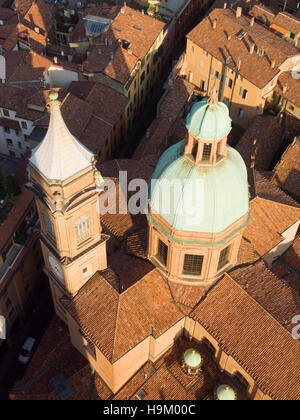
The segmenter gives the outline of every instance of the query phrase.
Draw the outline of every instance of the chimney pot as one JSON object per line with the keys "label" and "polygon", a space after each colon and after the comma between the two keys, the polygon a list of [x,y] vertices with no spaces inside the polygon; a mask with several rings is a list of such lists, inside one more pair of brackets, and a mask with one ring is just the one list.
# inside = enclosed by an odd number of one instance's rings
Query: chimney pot
{"label": "chimney pot", "polygon": [[227,7],[227,3],[224,3],[224,9],[228,8]]}
{"label": "chimney pot", "polygon": [[237,7],[236,12],[236,18],[238,18],[242,16],[242,8],[241,7]]}
{"label": "chimney pot", "polygon": [[253,42],[250,46],[249,53],[252,54],[253,54],[255,45]]}
{"label": "chimney pot", "polygon": [[271,69],[274,69],[275,67],[275,60],[272,60],[271,63]]}
{"label": "chimney pot", "polygon": [[253,27],[255,22],[255,17],[252,17],[250,21],[250,26]]}
{"label": "chimney pot", "polygon": [[217,19],[214,19],[212,25],[213,29],[216,29],[217,23]]}

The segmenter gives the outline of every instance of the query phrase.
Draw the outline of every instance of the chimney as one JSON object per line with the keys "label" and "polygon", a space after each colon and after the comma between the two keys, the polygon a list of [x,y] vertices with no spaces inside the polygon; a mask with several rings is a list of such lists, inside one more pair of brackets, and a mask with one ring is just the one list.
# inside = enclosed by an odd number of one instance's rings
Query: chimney
{"label": "chimney", "polygon": [[55,56],[53,59],[54,63],[57,64],[58,60],[59,59]]}
{"label": "chimney", "polygon": [[287,90],[287,86],[283,86],[282,91],[284,94],[285,94]]}
{"label": "chimney", "polygon": [[241,7],[237,7],[236,12],[236,18],[238,18],[242,16],[242,8]]}
{"label": "chimney", "polygon": [[224,9],[228,8],[227,7],[227,3],[224,3]]}
{"label": "chimney", "polygon": [[237,64],[237,68],[239,72],[241,65],[241,59],[238,59]]}
{"label": "chimney", "polygon": [[212,23],[212,28],[215,29],[216,29],[217,23],[217,19],[214,19]]}
{"label": "chimney", "polygon": [[255,44],[253,43],[250,44],[249,53],[252,54],[253,54],[255,46]]}
{"label": "chimney", "polygon": [[255,22],[255,17],[252,17],[250,21],[250,26],[253,27]]}
{"label": "chimney", "polygon": [[227,40],[230,41],[231,39],[231,34],[228,34],[227,36]]}
{"label": "chimney", "polygon": [[271,63],[271,69],[274,69],[275,67],[275,60],[272,60]]}

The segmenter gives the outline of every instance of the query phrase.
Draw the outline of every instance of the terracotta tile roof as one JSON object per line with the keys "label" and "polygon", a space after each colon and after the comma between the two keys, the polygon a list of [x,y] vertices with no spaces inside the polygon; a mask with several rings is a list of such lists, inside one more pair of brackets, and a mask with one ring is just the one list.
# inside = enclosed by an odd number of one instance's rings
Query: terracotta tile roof
{"label": "terracotta tile roof", "polygon": [[13,49],[17,44],[20,41],[30,46],[30,49],[40,54],[42,53],[44,48],[46,45],[46,35],[41,33],[37,33],[34,29],[30,28],[29,23],[22,21],[24,23],[10,24],[0,27],[0,42],[2,46],[5,51],[9,51]]}
{"label": "terracotta tile roof", "polygon": [[[250,26],[250,20],[244,16],[236,19],[235,11],[228,9],[215,9],[188,34],[187,38],[208,52],[219,60],[224,63],[229,53],[231,57],[229,67],[235,70],[238,60],[241,60],[241,65],[239,73],[259,88],[266,86],[279,72],[278,68],[287,58],[298,54],[298,49],[276,35],[261,25],[254,23],[253,27]],[[250,43],[255,43],[257,47],[263,48],[265,52],[262,57],[258,56],[255,50],[253,54],[249,54],[249,47]],[[236,36],[243,29],[246,33],[245,37],[240,41]],[[217,25],[215,31],[212,27],[212,21],[217,18]],[[276,65],[274,69],[270,67],[271,60],[275,60]],[[232,35],[229,42],[227,38],[227,33]]]}
{"label": "terracotta tile roof", "polygon": [[[287,99],[291,102],[298,107],[300,107],[300,81],[297,79],[293,78],[291,73],[287,72],[284,72],[279,76],[277,84],[275,90],[277,92],[283,97]],[[286,91],[284,93],[283,90],[284,87],[286,87]]]}
{"label": "terracotta tile roof", "polygon": [[261,22],[267,25],[268,26],[272,23],[277,13],[278,12],[260,3],[255,5],[250,9],[249,14],[250,16],[254,17]]}
{"label": "terracotta tile roof", "polygon": [[[137,258],[133,256],[127,254],[122,250],[118,250],[108,257],[108,266],[110,270],[109,277],[106,276],[102,271],[101,273],[110,284],[120,293],[126,290],[142,278],[148,273],[154,269],[153,265],[148,260],[144,259]],[[112,284],[110,280],[114,280]]]}
{"label": "terracotta tile roof", "polygon": [[0,118],[0,125],[3,127],[5,127],[13,129],[18,131],[19,129],[20,131],[20,125],[18,121],[9,118],[1,117]]}
{"label": "terracotta tile roof", "polygon": [[285,328],[291,332],[294,326],[292,323],[292,317],[300,311],[300,297],[295,295],[291,289],[284,284],[282,280],[273,274],[272,271],[267,268],[264,262],[261,260],[248,266],[234,269],[229,272],[230,276],[269,313]]}
{"label": "terracotta tile roof", "polygon": [[23,16],[24,20],[30,23],[34,26],[38,27],[48,33],[51,29],[54,21],[53,16],[53,7],[49,6],[45,1],[41,0],[33,1],[31,5],[27,11]]}
{"label": "terracotta tile roof", "polygon": [[[111,26],[106,33],[105,37],[111,41],[107,46],[102,42],[103,45],[93,46],[89,49],[90,54],[84,62],[83,67],[84,71],[93,72],[103,72],[107,75],[123,84],[127,81],[138,60],[142,60],[146,55],[154,43],[166,24],[162,22],[127,6],[124,8],[125,13],[119,12],[120,8],[112,8],[112,16],[109,16],[108,9],[95,8],[85,13],[85,16],[90,15],[108,17],[113,19]],[[76,26],[71,37],[72,42],[79,42],[87,39],[83,19],[81,19]],[[130,43],[130,53],[120,45],[118,40],[124,40]],[[98,40],[96,36],[95,42]]]}
{"label": "terracotta tile roof", "polygon": [[[141,390],[145,390],[145,400],[199,400],[214,399],[214,393],[218,385],[222,383],[226,383],[232,386],[236,390],[238,400],[243,400],[247,398],[237,389],[228,375],[220,372],[215,361],[210,358],[201,344],[181,338],[175,342],[173,347],[154,363],[148,362],[131,378],[113,398],[115,400],[138,400],[137,395]],[[189,348],[194,348],[201,352],[203,360],[203,371],[199,374],[195,376],[190,376],[184,373],[181,367],[182,358],[184,351]]]}
{"label": "terracotta tile roof", "polygon": [[[98,154],[112,131],[114,126],[119,122],[120,118],[123,113],[126,106],[127,100],[124,96],[105,86],[98,83],[80,82],[77,89],[77,82],[74,82],[66,95],[63,99],[61,108],[62,114],[67,126],[73,135],[74,135],[94,153]],[[44,126],[48,126],[49,122],[49,115],[48,117],[38,121],[34,125]],[[89,91],[84,96],[82,92],[87,89]],[[83,85],[87,83],[86,87]]]}
{"label": "terracotta tile roof", "polygon": [[132,233],[128,235],[125,241],[124,245],[124,249],[127,254],[135,256],[143,259],[147,259],[147,253],[148,233],[148,229],[146,228],[136,232]]}
{"label": "terracotta tile roof", "polygon": [[[109,60],[108,64],[104,67],[104,73],[108,76],[118,81],[123,84],[125,84],[129,78],[138,62],[138,58],[136,56],[129,54],[127,50],[118,45],[114,53],[113,59]],[[91,55],[89,58],[93,59],[94,55]]]}
{"label": "terracotta tile roof", "polygon": [[179,321],[183,316],[172,303],[168,287],[156,269],[149,273],[120,295],[102,276],[100,272],[96,273],[80,290],[71,302],[63,301],[63,305],[85,332],[111,362],[114,362],[150,335],[150,326],[153,330],[153,336],[158,337]]}
{"label": "terracotta tile roof", "polygon": [[273,183],[279,186],[288,193],[296,199],[300,201],[300,136],[293,141],[293,142],[286,150],[282,156],[280,161],[275,168],[275,172],[272,179]]}
{"label": "terracotta tile roof", "polygon": [[168,282],[170,290],[175,301],[176,302],[185,307],[185,313],[187,313],[198,304],[201,298],[205,295],[206,289],[201,286],[192,286],[177,284],[172,282]]}
{"label": "terracotta tile roof", "polygon": [[148,155],[155,155],[156,161],[165,149],[168,143],[168,139],[171,126],[171,123],[165,118],[155,118],[146,131],[146,133],[136,149],[133,156],[134,159],[142,159]]}
{"label": "terracotta tile roof", "polygon": [[[299,299],[300,293],[300,284],[299,271],[293,271],[295,270],[288,265],[284,260],[284,259],[280,257],[273,263],[271,269],[274,274],[284,282],[287,286],[291,288],[296,297],[296,299]],[[299,261],[298,256],[296,261]]]}
{"label": "terracotta tile roof", "polygon": [[255,251],[254,247],[251,242],[244,237],[242,237],[238,254],[237,264],[236,265],[237,267],[242,266],[245,264],[249,264],[253,263],[259,259],[260,255]]}
{"label": "terracotta tile roof", "polygon": [[24,187],[22,187],[21,194],[17,196],[16,200],[14,205],[8,214],[7,218],[0,224],[0,249],[2,249],[9,241],[12,237],[15,232],[22,223],[25,216],[29,210],[33,205],[34,201],[34,197],[32,192]]}
{"label": "terracotta tile roof", "polygon": [[251,219],[249,224],[245,230],[243,236],[252,243],[256,252],[261,256],[263,256],[285,239],[281,236],[286,230],[299,220],[300,216],[300,209],[258,197],[256,197],[250,202],[251,212]]}
{"label": "terracotta tile roof", "polygon": [[256,301],[228,275],[225,275],[209,293],[197,308],[193,311],[192,316],[197,321],[208,331],[212,334],[226,353],[230,355],[252,376],[259,387],[274,399],[292,400],[300,398],[300,384],[298,374],[298,359],[300,348],[300,342],[293,339],[292,335],[284,328]]}
{"label": "terracotta tile roof", "polygon": [[[101,222],[107,231],[121,241],[127,237],[128,235],[139,231],[147,227],[147,222],[145,214],[140,214],[134,215],[129,212],[126,201],[118,182],[116,179],[114,179],[116,187],[116,197],[112,189],[107,192],[106,195],[108,203],[107,206],[107,214],[101,214]],[[120,202],[122,206],[122,213],[119,214],[120,208]],[[103,177],[105,172],[99,170]],[[125,167],[123,167],[123,170],[126,170]],[[100,168],[104,166],[101,164]],[[122,196],[119,195],[121,191]],[[123,213],[123,209],[125,209],[124,214]],[[131,163],[135,163],[132,160]],[[125,213],[126,209],[128,211]]]}
{"label": "terracotta tile roof", "polygon": [[0,7],[0,21],[1,19],[4,23],[5,24],[9,21],[14,23],[17,22],[17,13],[13,10],[9,8],[5,7]]}
{"label": "terracotta tile roof", "polygon": [[300,207],[300,204],[294,200],[277,186],[272,180],[273,172],[265,173],[267,172],[261,172],[254,170],[255,184],[255,190],[256,194],[252,198],[257,195],[258,196],[266,199],[284,204],[295,207]]}
{"label": "terracotta tile roof", "polygon": [[93,111],[94,115],[100,118],[113,126],[119,121],[120,117],[124,112],[128,99],[123,95],[108,87],[99,83],[94,83],[93,87],[87,96],[86,100],[94,109]]}
{"label": "terracotta tile roof", "polygon": [[191,84],[178,76],[173,83],[173,87],[166,91],[162,98],[160,100],[157,106],[157,116],[161,118],[167,118],[170,122],[173,121],[182,114],[188,100],[192,94],[195,86]]}
{"label": "terracotta tile roof", "polygon": [[292,32],[296,35],[299,34],[300,30],[300,20],[295,16],[287,12],[279,12],[274,19],[272,23],[273,24],[277,25]]}
{"label": "terracotta tile roof", "polygon": [[279,122],[275,117],[269,116],[256,116],[251,124],[236,146],[236,150],[240,153],[244,160],[247,167],[250,167],[252,162],[254,161],[255,169],[260,170],[268,170],[278,149],[279,149],[282,143],[282,128]]}
{"label": "terracotta tile roof", "polygon": [[[18,56],[19,60],[16,66],[7,79],[9,82],[39,80],[43,77],[53,63],[47,58],[32,51],[30,51]],[[8,52],[13,60],[17,59],[17,57],[12,57],[12,52]]]}
{"label": "terracotta tile roof", "polygon": [[295,272],[300,273],[300,235],[298,235],[295,239],[292,245],[281,257],[284,262],[295,271]]}

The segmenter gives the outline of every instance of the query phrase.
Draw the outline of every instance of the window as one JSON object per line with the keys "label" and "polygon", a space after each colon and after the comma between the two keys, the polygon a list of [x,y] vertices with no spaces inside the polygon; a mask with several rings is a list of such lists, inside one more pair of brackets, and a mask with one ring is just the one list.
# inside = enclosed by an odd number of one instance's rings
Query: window
{"label": "window", "polygon": [[229,78],[227,80],[227,84],[230,89],[232,89],[233,85],[233,80]]}
{"label": "window", "polygon": [[79,242],[89,237],[90,235],[90,217],[89,215],[85,215],[80,218],[77,221],[75,225],[75,228],[77,240]]}
{"label": "window", "polygon": [[151,65],[147,64],[147,74],[149,74],[150,66]]}
{"label": "window", "polygon": [[288,109],[292,111],[296,110],[295,109],[293,105],[289,105]]}
{"label": "window", "polygon": [[11,139],[6,139],[7,145],[8,146],[13,146],[13,143]]}
{"label": "window", "polygon": [[21,142],[19,142],[18,140],[18,146],[21,150],[22,148]]}
{"label": "window", "polygon": [[52,238],[53,239],[55,238],[53,224],[48,214],[47,213],[43,213],[44,222],[45,226],[45,230],[47,234],[49,234]]}
{"label": "window", "polygon": [[201,275],[202,270],[203,260],[204,257],[201,255],[193,255],[185,254],[184,259],[183,274],[192,275]]}
{"label": "window", "polygon": [[194,141],[192,151],[192,155],[194,159],[195,161],[196,159],[198,148],[198,140],[197,142],[194,138]]}
{"label": "window", "polygon": [[230,246],[229,246],[225,248],[221,251],[219,258],[218,266],[218,270],[219,270],[228,264],[229,260],[229,256]]}
{"label": "window", "polygon": [[215,71],[212,67],[211,69],[211,75],[214,75],[215,73]]}
{"label": "window", "polygon": [[3,115],[7,117],[9,117],[9,111],[5,109],[3,109]]}
{"label": "window", "polygon": [[243,118],[244,114],[244,111],[241,107],[239,110],[239,117],[242,118]]}
{"label": "window", "polygon": [[240,93],[239,93],[242,98],[245,99],[247,98],[248,92],[247,90],[241,87],[240,89]]}
{"label": "window", "polygon": [[206,82],[202,80],[200,83],[200,88],[202,91],[206,91]]}
{"label": "window", "polygon": [[225,106],[229,106],[229,99],[228,98],[224,98],[224,103],[227,105]]}
{"label": "window", "polygon": [[27,129],[27,123],[25,121],[21,121],[21,125],[23,129]]}
{"label": "window", "polygon": [[145,59],[144,58],[141,62],[141,68],[144,68],[145,63]]}
{"label": "window", "polygon": [[87,268],[86,266],[82,271],[84,275],[86,273],[88,269]]}
{"label": "window", "polygon": [[191,46],[191,52],[194,53],[194,46]]}
{"label": "window", "polygon": [[141,76],[141,84],[144,80],[145,78],[145,71],[144,71]]}
{"label": "window", "polygon": [[202,158],[202,160],[210,160],[210,159],[212,144],[204,144]]}
{"label": "window", "polygon": [[220,79],[220,74],[217,70],[215,73],[215,77],[218,79]]}
{"label": "window", "polygon": [[207,56],[208,58],[209,54],[207,51],[206,51],[204,51],[205,56]]}
{"label": "window", "polygon": [[166,244],[159,239],[158,242],[158,246],[157,253],[156,257],[165,267],[167,264],[168,248]]}

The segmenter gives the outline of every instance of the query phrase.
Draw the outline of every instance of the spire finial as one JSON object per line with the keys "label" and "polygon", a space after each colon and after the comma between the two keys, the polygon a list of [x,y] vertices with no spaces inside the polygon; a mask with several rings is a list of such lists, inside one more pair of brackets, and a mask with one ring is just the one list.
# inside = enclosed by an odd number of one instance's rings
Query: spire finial
{"label": "spire finial", "polygon": [[48,98],[47,105],[51,105],[50,106],[54,104],[59,105],[60,105],[60,101],[58,101],[58,92],[54,90],[51,90],[49,93]]}
{"label": "spire finial", "polygon": [[214,105],[218,103],[218,96],[216,86],[214,82],[214,85],[213,85],[208,98],[207,103],[210,105]]}

